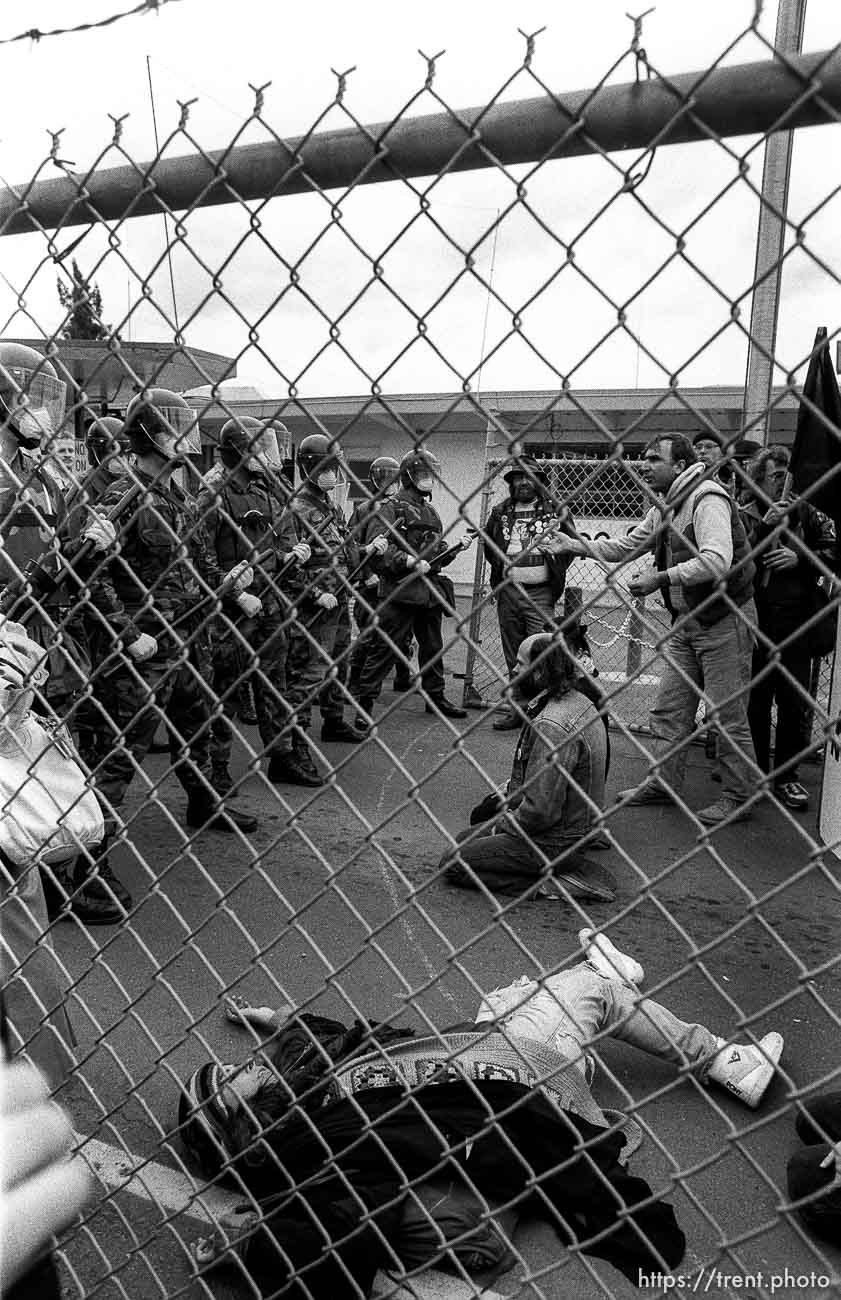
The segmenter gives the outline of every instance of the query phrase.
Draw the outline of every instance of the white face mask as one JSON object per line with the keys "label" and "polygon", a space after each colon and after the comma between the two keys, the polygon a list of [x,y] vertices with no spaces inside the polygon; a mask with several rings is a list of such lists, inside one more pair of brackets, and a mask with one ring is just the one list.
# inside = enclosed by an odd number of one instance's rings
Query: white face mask
{"label": "white face mask", "polygon": [[430,476],[423,476],[418,479],[416,483],[417,490],[423,494],[427,494],[431,495],[434,485],[434,479]]}
{"label": "white face mask", "polygon": [[331,470],[320,473],[317,478],[317,485],[321,491],[326,493],[331,491],[337,486],[337,476],[335,471]]}
{"label": "white face mask", "polygon": [[388,498],[395,496],[399,490],[400,485],[398,481],[395,480],[386,487],[384,493],[385,497]]}
{"label": "white face mask", "polygon": [[42,445],[47,443],[54,438],[54,431],[50,414],[46,407],[36,409],[26,408],[18,410],[15,416],[15,423],[23,437],[29,439],[37,439]]}

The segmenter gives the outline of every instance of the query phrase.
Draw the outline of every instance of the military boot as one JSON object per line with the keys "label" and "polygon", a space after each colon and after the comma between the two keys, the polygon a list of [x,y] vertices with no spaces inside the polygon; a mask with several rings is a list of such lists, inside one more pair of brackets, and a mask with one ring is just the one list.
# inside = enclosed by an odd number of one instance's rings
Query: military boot
{"label": "military boot", "polygon": [[298,785],[311,788],[321,787],[325,783],[314,762],[310,748],[304,736],[295,733],[293,737],[291,751],[271,753],[268,771],[268,779],[274,783]]}
{"label": "military boot", "polygon": [[209,792],[192,794],[189,799],[186,814],[187,827],[233,834],[237,831],[247,834],[257,830],[258,820],[254,815],[225,807],[220,799]]}
{"label": "military boot", "polygon": [[211,783],[216,793],[223,799],[232,799],[239,796],[239,787],[235,783],[227,764],[213,763],[211,777]]}

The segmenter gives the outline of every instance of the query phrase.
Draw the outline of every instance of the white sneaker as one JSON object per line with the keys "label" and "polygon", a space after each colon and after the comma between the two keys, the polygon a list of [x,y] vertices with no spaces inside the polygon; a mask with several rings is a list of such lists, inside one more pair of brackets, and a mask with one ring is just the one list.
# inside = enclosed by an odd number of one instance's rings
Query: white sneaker
{"label": "white sneaker", "polygon": [[757,1108],[772,1078],[783,1051],[784,1041],[780,1033],[770,1032],[761,1039],[758,1046],[735,1044],[724,1046],[712,1060],[707,1078],[725,1088],[750,1108]]}
{"label": "white sneaker", "polygon": [[594,937],[595,933],[592,928],[585,928],[579,931],[579,940],[585,951],[586,959],[606,978],[620,981],[639,987],[644,980],[644,969],[635,959],[619,951],[605,934]]}

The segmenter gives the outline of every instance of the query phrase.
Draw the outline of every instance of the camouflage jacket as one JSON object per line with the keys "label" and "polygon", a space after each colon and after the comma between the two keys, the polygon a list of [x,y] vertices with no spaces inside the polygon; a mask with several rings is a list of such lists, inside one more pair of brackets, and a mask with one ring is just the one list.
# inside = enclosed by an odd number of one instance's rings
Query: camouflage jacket
{"label": "camouflage jacket", "polygon": [[408,577],[410,562],[414,556],[431,562],[447,549],[442,539],[443,525],[440,516],[424,495],[411,488],[402,488],[396,495],[385,501],[378,512],[369,540],[381,535],[388,537],[389,544],[383,555],[372,559],[372,565],[380,577],[380,596],[384,599],[394,598],[396,603],[414,605],[434,605],[438,603],[435,575]]}
{"label": "camouflage jacket", "polygon": [[287,585],[296,598],[314,600],[323,593],[330,593],[341,599],[348,596],[347,573],[354,565],[354,550],[349,544],[347,525],[341,513],[324,494],[308,483],[304,483],[291,497],[287,512],[295,532],[295,540],[304,541],[311,547],[312,554],[309,562],[292,570]]}
{"label": "camouflage jacket", "polygon": [[[100,500],[99,509],[103,514],[112,511],[133,488],[136,493],[114,521],[118,538],[112,551],[97,555],[86,583],[94,595],[103,594],[112,603],[112,628],[131,641],[142,631],[161,639],[175,620],[195,611],[197,618],[208,611],[202,608],[206,596],[221,584],[223,575],[208,541],[195,499],[173,483],[166,486],[137,471],[114,480]],[[189,619],[184,619],[178,628],[182,638],[189,629]]]}
{"label": "camouflage jacket", "polygon": [[196,500],[196,507],[212,553],[223,576],[244,559],[253,562],[256,555],[271,549],[272,555],[254,566],[255,579],[247,591],[260,597],[266,608],[277,609],[282,599],[280,588],[275,580],[284,554],[288,553],[298,540],[291,515],[265,478],[260,475],[251,475],[246,486],[227,475],[221,481],[201,490]]}

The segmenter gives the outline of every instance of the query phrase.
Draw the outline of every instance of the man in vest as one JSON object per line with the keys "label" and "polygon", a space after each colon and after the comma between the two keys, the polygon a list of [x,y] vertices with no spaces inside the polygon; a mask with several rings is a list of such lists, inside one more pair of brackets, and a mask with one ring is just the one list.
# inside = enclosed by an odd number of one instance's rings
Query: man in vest
{"label": "man in vest", "polygon": [[631,596],[640,597],[659,591],[674,623],[664,659],[660,688],[650,719],[656,768],[640,789],[622,791],[619,796],[630,805],[669,804],[682,794],[689,743],[694,732],[697,709],[702,699],[721,731],[721,797],[695,815],[706,826],[745,820],[751,813],[745,805],[757,786],[758,774],[747,714],[756,613],[753,598],[754,565],[738,509],[724,486],[711,478],[686,436],[673,434],[655,437],[644,452],[645,476],[652,490],[663,498],[627,536],[591,542],[559,535],[553,544],[562,553],[624,563],[654,551],[655,569],[636,575],[628,585]]}

